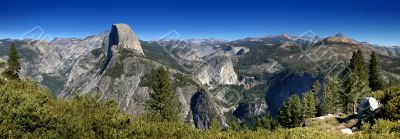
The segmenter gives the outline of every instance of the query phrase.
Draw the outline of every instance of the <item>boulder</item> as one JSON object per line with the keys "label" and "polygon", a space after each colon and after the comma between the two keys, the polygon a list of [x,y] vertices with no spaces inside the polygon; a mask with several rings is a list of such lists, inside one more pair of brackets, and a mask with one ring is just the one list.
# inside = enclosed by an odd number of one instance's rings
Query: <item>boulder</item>
{"label": "boulder", "polygon": [[381,106],[379,101],[373,97],[366,97],[362,99],[359,104],[357,112],[359,116],[360,117],[364,117],[370,114],[375,111]]}
{"label": "boulder", "polygon": [[349,128],[343,128],[345,129],[341,129],[340,132],[346,134],[353,134],[352,130]]}

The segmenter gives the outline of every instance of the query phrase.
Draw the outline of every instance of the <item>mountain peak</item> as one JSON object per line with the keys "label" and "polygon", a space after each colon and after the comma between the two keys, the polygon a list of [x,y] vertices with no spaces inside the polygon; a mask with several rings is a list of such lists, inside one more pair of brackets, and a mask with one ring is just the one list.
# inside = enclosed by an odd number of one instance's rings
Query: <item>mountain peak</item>
{"label": "mountain peak", "polygon": [[343,44],[358,44],[358,42],[353,39],[346,37],[343,33],[340,33],[336,34],[336,35],[332,37],[328,37],[324,39],[324,42],[330,44],[340,43]]}
{"label": "mountain peak", "polygon": [[280,35],[281,37],[291,39],[291,37],[286,33]]}
{"label": "mountain peak", "polygon": [[113,24],[112,27],[109,37],[109,45],[110,47],[114,45],[119,46],[130,49],[132,49],[141,54],[144,54],[140,43],[136,35],[132,30],[130,26],[126,24]]}
{"label": "mountain peak", "polygon": [[342,33],[338,33],[334,36],[337,37],[344,37],[346,36]]}

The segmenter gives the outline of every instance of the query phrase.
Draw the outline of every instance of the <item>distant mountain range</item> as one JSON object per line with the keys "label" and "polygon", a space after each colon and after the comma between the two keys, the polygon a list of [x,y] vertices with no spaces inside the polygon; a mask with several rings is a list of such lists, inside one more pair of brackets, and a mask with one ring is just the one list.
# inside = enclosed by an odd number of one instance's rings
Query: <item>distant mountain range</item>
{"label": "distant mountain range", "polygon": [[[114,24],[110,31],[81,39],[55,39],[51,41],[3,39],[0,42],[0,58],[6,60],[11,43],[16,43],[22,62],[22,74],[35,80],[52,90],[55,96],[64,98],[72,96],[75,91],[84,94],[96,92],[100,94],[101,99],[116,99],[121,109],[133,114],[139,114],[145,112],[144,105],[149,98],[148,94],[152,92],[148,82],[151,76],[151,71],[160,65],[168,68],[177,97],[184,106],[184,120],[195,123],[197,127],[204,127],[205,120],[210,119],[211,113],[216,113],[221,121],[226,124],[226,115],[234,115],[242,120],[269,112],[274,114],[285,100],[292,94],[300,94],[310,89],[311,85],[316,81],[323,83],[325,77],[338,75],[345,67],[355,50],[361,49],[368,61],[371,51],[377,52],[381,69],[382,77],[387,85],[398,83],[400,79],[400,47],[382,47],[363,42],[359,42],[340,33],[332,37],[322,38],[311,35],[305,35],[300,37],[290,36],[286,34],[273,36],[253,37],[229,41],[214,39],[190,39],[184,40],[162,39],[155,41],[140,41],[128,25],[122,24]],[[210,106],[203,109],[192,109],[193,105],[206,105]],[[204,87],[205,92],[197,90]]]}

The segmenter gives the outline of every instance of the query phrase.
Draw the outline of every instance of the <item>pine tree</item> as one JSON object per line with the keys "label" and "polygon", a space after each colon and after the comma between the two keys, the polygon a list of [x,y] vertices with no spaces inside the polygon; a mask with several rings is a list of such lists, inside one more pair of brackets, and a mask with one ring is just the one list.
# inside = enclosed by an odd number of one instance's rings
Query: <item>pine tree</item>
{"label": "pine tree", "polygon": [[357,54],[355,60],[355,65],[352,65],[352,70],[355,70],[356,73],[359,77],[361,81],[364,85],[368,85],[369,84],[368,79],[369,78],[368,75],[368,69],[366,64],[365,63],[362,51],[359,49],[357,52]]}
{"label": "pine tree", "polygon": [[343,86],[344,90],[341,96],[341,98],[343,102],[345,112],[350,112],[352,109],[354,113],[358,100],[363,96],[370,91],[368,79],[368,70],[365,63],[364,64],[364,59],[361,50],[357,50],[359,51],[354,52],[352,58],[348,67],[345,74],[345,80]]}
{"label": "pine tree", "polygon": [[372,52],[369,66],[369,87],[370,87],[372,91],[374,91],[382,89],[382,82],[379,78],[379,69],[377,61],[377,58],[375,52]]}
{"label": "pine tree", "polygon": [[274,130],[277,128],[278,128],[279,124],[271,115],[267,114],[267,115],[262,116],[258,118],[257,119],[255,123],[255,130],[263,129]]}
{"label": "pine tree", "polygon": [[315,117],[317,113],[317,107],[318,105],[315,92],[312,92],[310,91],[305,93],[304,92],[302,100],[303,116],[304,119]]}
{"label": "pine tree", "polygon": [[365,84],[366,82],[368,86],[368,69],[364,61],[363,54],[361,50],[358,50],[354,52],[350,61],[350,63],[346,69],[342,74],[344,78],[345,78],[351,74],[349,73],[354,73],[360,78],[360,82],[364,83]]}
{"label": "pine tree", "polygon": [[361,50],[359,49],[357,53],[358,53],[357,62],[358,71],[358,75],[364,84],[364,85],[368,85],[369,84],[368,79],[368,67],[365,63],[363,54]]}
{"label": "pine tree", "polygon": [[332,114],[337,113],[342,111],[341,101],[340,99],[340,95],[342,91],[340,80],[339,80],[335,78],[328,78],[325,82],[325,86],[322,93],[322,94],[321,115]]}
{"label": "pine tree", "polygon": [[155,112],[161,116],[162,120],[168,121],[177,122],[180,120],[180,116],[181,106],[179,102],[174,95],[173,91],[169,82],[168,75],[168,71],[166,71],[162,66],[155,71],[153,81],[152,88],[154,92],[150,94],[149,108],[150,110]]}
{"label": "pine tree", "polygon": [[315,92],[313,93],[318,94],[320,90],[321,86],[321,85],[317,79],[313,84],[312,89],[311,87],[311,92]]}
{"label": "pine tree", "polygon": [[317,114],[313,116],[319,116],[323,114],[321,114],[322,110],[321,103],[318,97],[320,93],[321,89],[321,85],[319,81],[317,79],[313,84],[313,85],[310,91],[313,93],[314,93],[315,98],[316,108]]}
{"label": "pine tree", "polygon": [[280,109],[277,119],[280,124],[284,127],[289,128],[300,127],[303,119],[302,112],[302,105],[300,99],[297,95],[292,95],[284,104]]}
{"label": "pine tree", "polygon": [[13,43],[10,49],[9,53],[9,57],[7,61],[8,68],[7,69],[5,73],[6,73],[6,76],[12,79],[16,79],[19,78],[19,72],[21,68],[20,64],[19,59],[20,58],[17,51],[15,43]]}

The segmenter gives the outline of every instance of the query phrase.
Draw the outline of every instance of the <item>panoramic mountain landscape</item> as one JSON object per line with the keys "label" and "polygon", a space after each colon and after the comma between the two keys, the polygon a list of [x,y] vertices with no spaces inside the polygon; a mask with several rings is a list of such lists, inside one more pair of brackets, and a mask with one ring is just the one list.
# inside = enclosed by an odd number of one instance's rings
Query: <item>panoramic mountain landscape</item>
{"label": "panoramic mountain landscape", "polygon": [[[377,36],[367,37],[349,28],[344,29],[331,24],[331,30],[319,34],[311,30],[303,30],[301,35],[291,31],[259,35],[250,34],[236,35],[229,28],[225,31],[229,37],[201,36],[184,37],[185,31],[174,30],[160,34],[155,29],[163,27],[162,22],[147,31],[143,24],[156,25],[151,21],[135,24],[119,15],[120,19],[101,23],[103,28],[87,31],[92,25],[79,24],[80,35],[73,37],[69,36],[77,29],[60,29],[73,24],[64,23],[55,29],[65,34],[48,38],[54,29],[46,30],[46,26],[38,26],[18,34],[14,38],[13,29],[23,25],[15,24],[12,28],[0,30],[0,76],[0,138],[7,138],[400,138],[400,44],[395,46],[399,29],[389,33],[390,26],[384,26]],[[189,23],[183,27],[214,28],[211,26],[195,24],[188,20],[176,20],[176,24]],[[149,9],[125,9],[126,16],[133,16],[134,11],[143,12]],[[220,14],[227,13],[210,5],[210,8]],[[221,21],[220,32],[224,32],[224,26],[230,24]],[[247,29],[254,32],[261,30],[265,24],[260,23],[257,30]],[[149,37],[143,32],[156,33],[157,37]],[[303,8],[302,16],[313,15]],[[348,7],[347,12],[362,10]],[[249,7],[248,15],[257,15]],[[314,25],[318,24],[303,21],[305,25]],[[384,34],[393,35],[382,40]],[[225,9],[233,13],[237,11],[230,8]],[[244,16],[237,17],[255,22]],[[58,14],[70,17],[63,11]],[[317,3],[330,9],[325,3]],[[376,4],[367,2],[366,7]],[[259,15],[268,15],[267,10]],[[98,5],[108,5],[101,1]],[[55,4],[50,2],[41,6]],[[207,32],[206,28],[198,33]],[[241,6],[236,3],[229,6]],[[276,24],[276,29],[283,26]],[[197,12],[189,11],[196,16]],[[379,15],[383,12],[372,12]],[[237,25],[245,25],[238,21]],[[263,34],[271,31],[263,30]],[[192,7],[199,10],[203,8]],[[80,21],[90,23],[83,19]]]}

